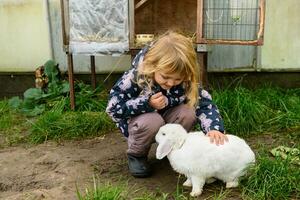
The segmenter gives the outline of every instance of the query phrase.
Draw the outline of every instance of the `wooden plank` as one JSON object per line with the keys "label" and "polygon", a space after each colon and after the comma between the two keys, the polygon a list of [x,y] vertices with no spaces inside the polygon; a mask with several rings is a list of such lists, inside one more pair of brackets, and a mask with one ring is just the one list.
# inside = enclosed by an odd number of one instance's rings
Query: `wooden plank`
{"label": "wooden plank", "polygon": [[64,0],[60,0],[61,14],[62,31],[63,43],[63,45],[67,45],[66,29],[65,20],[65,9]]}
{"label": "wooden plank", "polygon": [[62,31],[63,43],[63,49],[65,52],[69,52],[69,19],[69,7],[68,9],[69,1],[67,0],[60,0],[61,14]]}
{"label": "wooden plank", "polygon": [[135,5],[135,9],[136,9],[140,8],[143,4],[147,2],[149,0],[141,0]]}
{"label": "wooden plank", "polygon": [[134,4],[134,0],[129,0],[129,43],[130,49],[133,48],[134,48],[135,34],[135,15]]}
{"label": "wooden plank", "polygon": [[197,25],[196,30],[197,38],[196,40],[198,44],[201,39],[202,39],[203,35],[203,0],[197,0]]}
{"label": "wooden plank", "polygon": [[91,67],[91,84],[93,89],[96,89],[96,77],[95,62],[95,57],[93,54],[91,57],[90,55]]}
{"label": "wooden plank", "polygon": [[229,40],[213,39],[205,39],[203,38],[198,41],[199,44],[221,44],[238,45],[253,45],[255,46],[260,45],[258,40],[251,40],[247,41],[239,40]]}
{"label": "wooden plank", "polygon": [[163,33],[167,30],[179,30],[185,33],[190,36],[192,36],[196,33],[197,15],[197,0],[161,0],[152,0],[147,2],[144,6],[140,7],[139,10],[135,10],[135,33],[153,33],[159,35]]}
{"label": "wooden plank", "polygon": [[264,28],[265,22],[265,2],[266,4],[265,0],[260,0],[260,5],[259,9],[260,11],[260,15],[259,30],[257,36],[258,41],[258,45],[263,45]]}
{"label": "wooden plank", "polygon": [[74,81],[73,64],[73,58],[72,53],[67,53],[68,59],[68,75],[69,79],[70,93],[70,105],[72,110],[75,110],[75,96]]}
{"label": "wooden plank", "polygon": [[204,88],[204,89],[208,89],[209,84],[207,70],[207,52],[197,52],[197,59],[199,66],[199,75],[198,79],[200,86]]}

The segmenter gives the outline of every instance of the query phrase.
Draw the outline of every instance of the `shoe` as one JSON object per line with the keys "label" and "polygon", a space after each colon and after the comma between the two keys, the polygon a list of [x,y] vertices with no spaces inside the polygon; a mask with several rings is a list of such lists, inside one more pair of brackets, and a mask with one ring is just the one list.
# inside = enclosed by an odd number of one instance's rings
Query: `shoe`
{"label": "shoe", "polygon": [[128,165],[130,173],[135,177],[140,178],[149,177],[151,174],[151,170],[149,165],[147,161],[147,157],[146,156],[140,157],[138,157],[128,154]]}

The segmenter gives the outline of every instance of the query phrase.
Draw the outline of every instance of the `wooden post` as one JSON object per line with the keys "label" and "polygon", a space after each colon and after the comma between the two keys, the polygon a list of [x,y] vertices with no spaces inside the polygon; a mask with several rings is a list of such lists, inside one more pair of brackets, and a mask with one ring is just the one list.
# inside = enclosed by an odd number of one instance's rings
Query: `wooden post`
{"label": "wooden post", "polygon": [[199,83],[203,88],[208,89],[209,86],[207,72],[207,52],[197,52],[197,57],[199,65],[200,70],[199,70],[200,72]]}
{"label": "wooden post", "polygon": [[75,96],[74,83],[73,64],[73,58],[72,54],[69,50],[69,34],[67,30],[66,30],[69,25],[69,21],[68,17],[66,20],[66,15],[68,15],[68,6],[66,9],[65,5],[65,1],[66,1],[66,5],[69,5],[69,1],[67,0],[60,0],[61,12],[62,27],[63,45],[64,45],[63,48],[67,55],[68,74],[69,79],[70,93],[70,105],[72,110],[75,110]]}
{"label": "wooden post", "polygon": [[196,43],[201,43],[201,41],[203,37],[203,0],[197,0],[197,20],[196,35],[197,33]]}
{"label": "wooden post", "polygon": [[95,56],[91,55],[93,56],[90,56],[91,64],[91,83],[94,90],[96,87],[96,79],[95,64]]}
{"label": "wooden post", "polygon": [[70,99],[71,109],[74,110],[75,110],[75,97],[74,82],[73,65],[73,57],[71,53],[67,53],[68,59],[68,74],[69,78],[70,92]]}
{"label": "wooden post", "polygon": [[130,49],[133,48],[134,48],[135,40],[135,24],[134,20],[135,14],[135,9],[134,0],[129,0],[129,43]]}

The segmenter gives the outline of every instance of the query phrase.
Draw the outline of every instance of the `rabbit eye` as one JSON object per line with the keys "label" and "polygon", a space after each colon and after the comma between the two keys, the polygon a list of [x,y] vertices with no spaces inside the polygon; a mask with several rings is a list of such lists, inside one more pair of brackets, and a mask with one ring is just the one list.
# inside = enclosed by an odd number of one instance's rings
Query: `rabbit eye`
{"label": "rabbit eye", "polygon": [[161,134],[164,136],[167,134],[163,133]]}

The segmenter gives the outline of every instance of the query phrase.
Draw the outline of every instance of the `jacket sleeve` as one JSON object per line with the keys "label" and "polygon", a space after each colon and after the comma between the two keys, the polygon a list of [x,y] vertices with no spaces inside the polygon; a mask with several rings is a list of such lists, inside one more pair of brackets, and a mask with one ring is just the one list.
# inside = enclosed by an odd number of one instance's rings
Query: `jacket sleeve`
{"label": "jacket sleeve", "polygon": [[132,67],[132,69],[125,73],[113,87],[110,92],[110,96],[108,104],[106,111],[112,118],[116,122],[122,119],[128,118],[132,116],[138,115],[143,113],[155,111],[149,104],[149,99],[150,95],[146,91],[142,94],[138,94],[138,84],[134,81],[135,77],[136,69]]}
{"label": "jacket sleeve", "polygon": [[201,88],[199,88],[199,103],[196,109],[196,113],[197,119],[204,133],[206,133],[212,130],[217,130],[223,133],[224,133],[224,123],[222,118],[216,105],[213,103],[211,95],[205,90]]}

